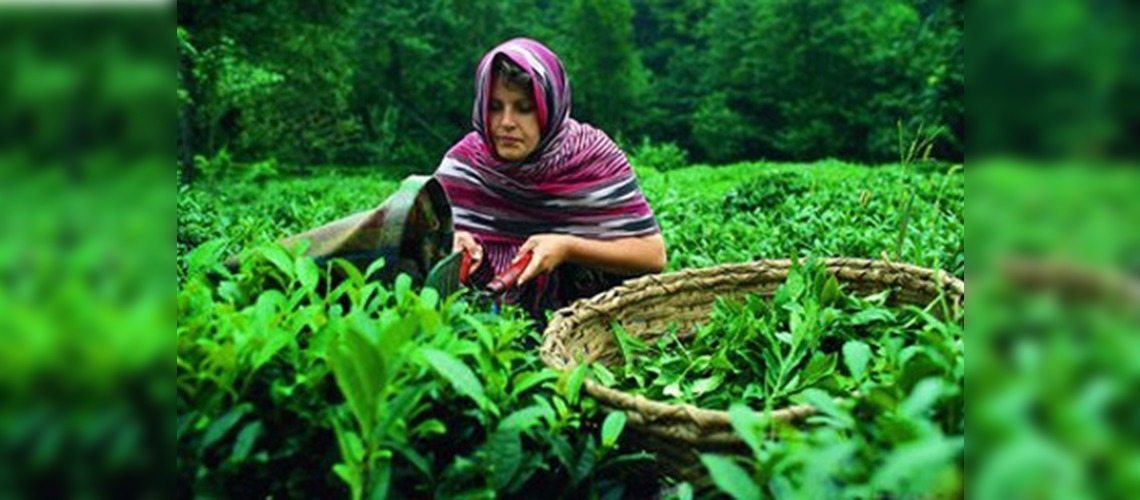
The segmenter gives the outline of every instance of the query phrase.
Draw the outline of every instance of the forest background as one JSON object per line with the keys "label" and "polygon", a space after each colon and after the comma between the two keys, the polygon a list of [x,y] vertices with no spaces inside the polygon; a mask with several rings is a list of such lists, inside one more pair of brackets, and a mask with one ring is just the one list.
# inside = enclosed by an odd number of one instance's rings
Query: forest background
{"label": "forest background", "polygon": [[691,163],[723,164],[745,160],[808,161],[829,158],[876,164],[899,159],[899,130],[935,136],[930,156],[959,163],[965,159],[964,4],[945,0],[889,0],[870,2],[831,0],[599,0],[545,1],[397,0],[255,1],[189,0],[177,8],[179,51],[179,159],[185,182],[220,163],[267,162],[275,169],[320,169],[322,165],[395,167],[420,172],[433,170],[448,147],[469,131],[474,68],[483,52],[512,37],[527,36],[544,42],[563,58],[572,81],[574,118],[600,126],[636,156],[665,155],[680,165]]}

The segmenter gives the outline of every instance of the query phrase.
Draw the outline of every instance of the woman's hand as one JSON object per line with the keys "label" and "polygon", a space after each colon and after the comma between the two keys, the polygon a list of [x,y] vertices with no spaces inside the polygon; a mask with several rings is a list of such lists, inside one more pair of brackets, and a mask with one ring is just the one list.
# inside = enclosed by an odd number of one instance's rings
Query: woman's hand
{"label": "woman's hand", "polygon": [[541,274],[552,271],[560,265],[567,262],[595,268],[620,276],[635,276],[663,271],[667,263],[666,249],[661,233],[651,235],[610,240],[598,240],[562,234],[541,234],[530,237],[520,248],[513,262],[516,262],[529,251],[534,253],[532,260],[521,275],[519,281],[520,285]]}
{"label": "woman's hand", "polygon": [[530,262],[517,281],[520,286],[541,274],[551,272],[561,264],[569,260],[575,246],[580,238],[574,236],[562,234],[541,234],[532,236],[521,245],[512,263],[517,261],[528,252],[534,253]]}
{"label": "woman's hand", "polygon": [[471,257],[471,263],[470,272],[474,272],[478,268],[482,261],[483,257],[483,250],[472,234],[465,231],[455,231],[453,241],[453,252],[459,252],[466,251]]}

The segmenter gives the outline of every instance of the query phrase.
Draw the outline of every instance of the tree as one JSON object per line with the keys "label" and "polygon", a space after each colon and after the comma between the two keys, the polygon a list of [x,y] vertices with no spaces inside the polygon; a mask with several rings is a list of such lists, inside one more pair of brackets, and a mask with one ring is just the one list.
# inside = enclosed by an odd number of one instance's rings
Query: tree
{"label": "tree", "polygon": [[591,122],[613,134],[628,134],[634,118],[641,110],[641,100],[646,88],[646,73],[635,50],[632,24],[634,12],[629,0],[574,0],[570,5],[567,25],[574,44],[557,51],[563,55],[574,93],[574,115],[583,120]]}

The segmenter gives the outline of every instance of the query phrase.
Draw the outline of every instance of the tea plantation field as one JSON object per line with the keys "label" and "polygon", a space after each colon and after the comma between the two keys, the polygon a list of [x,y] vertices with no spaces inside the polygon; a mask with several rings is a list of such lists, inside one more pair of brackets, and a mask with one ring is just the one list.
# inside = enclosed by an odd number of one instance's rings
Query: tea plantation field
{"label": "tea plantation field", "polygon": [[[224,179],[181,187],[178,204],[177,455],[180,496],[527,497],[705,496],[717,491],[735,497],[860,497],[910,494],[960,496],[964,483],[964,352],[961,317],[944,322],[920,310],[889,311],[873,298],[812,295],[827,288],[819,276],[803,275],[821,285],[785,292],[778,308],[725,306],[717,312],[746,310],[771,332],[759,335],[775,346],[813,324],[812,338],[829,334],[828,325],[844,326],[841,348],[786,363],[783,374],[793,378],[807,365],[826,368],[833,383],[801,383],[779,394],[788,401],[818,406],[819,415],[795,427],[761,423],[762,395],[708,398],[732,412],[753,453],[743,456],[702,455],[705,479],[687,482],[638,473],[654,467],[655,456],[630,446],[623,414],[606,414],[580,393],[581,379],[545,368],[534,346],[541,335],[520,312],[508,309],[498,316],[474,309],[459,297],[441,297],[433,290],[415,290],[407,279],[380,285],[358,271],[334,288],[320,279],[324,270],[271,244],[279,238],[379,204],[400,182],[399,176],[345,172],[311,177]],[[668,271],[769,258],[848,256],[889,260],[942,269],[964,278],[964,176],[960,167],[867,167],[834,162],[810,164],[749,163],[718,167],[694,166],[667,171],[637,168],[642,187],[655,211],[668,246]],[[224,271],[219,261],[240,249],[255,249],[239,273]],[[713,376],[717,365],[697,360],[692,365]],[[733,338],[750,346],[748,330],[736,329]]]}

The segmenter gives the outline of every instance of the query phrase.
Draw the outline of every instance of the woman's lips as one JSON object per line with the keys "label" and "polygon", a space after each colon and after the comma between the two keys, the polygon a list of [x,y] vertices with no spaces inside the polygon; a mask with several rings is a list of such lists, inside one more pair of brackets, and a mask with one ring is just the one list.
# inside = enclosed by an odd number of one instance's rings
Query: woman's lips
{"label": "woman's lips", "polygon": [[505,145],[514,145],[522,142],[521,139],[506,137],[499,137],[498,140]]}

